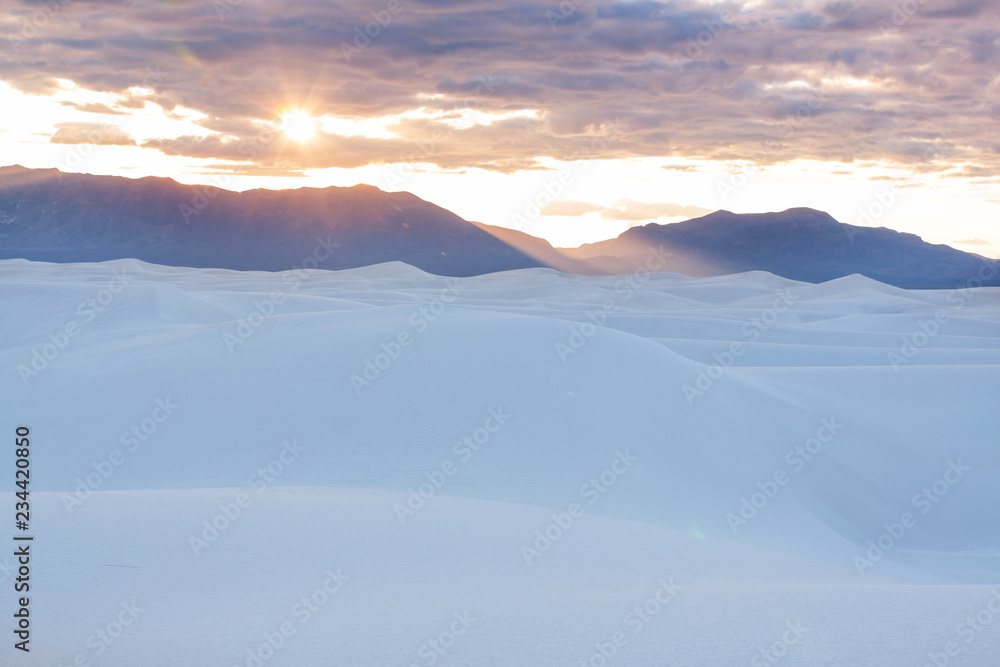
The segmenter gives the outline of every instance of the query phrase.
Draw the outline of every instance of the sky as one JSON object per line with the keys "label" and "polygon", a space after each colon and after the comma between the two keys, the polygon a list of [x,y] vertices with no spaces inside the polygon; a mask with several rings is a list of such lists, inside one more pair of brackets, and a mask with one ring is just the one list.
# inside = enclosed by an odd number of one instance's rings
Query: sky
{"label": "sky", "polygon": [[365,182],[388,191],[407,190],[470,220],[519,229],[565,248],[613,237],[633,225],[680,221],[721,209],[747,214],[805,206],[826,211],[844,223],[897,229],[983,255],[1000,258],[1000,4],[994,0],[805,1],[777,0],[655,2],[447,0],[258,1],[0,0],[0,164],[133,177],[153,175],[232,189],[349,186]]}

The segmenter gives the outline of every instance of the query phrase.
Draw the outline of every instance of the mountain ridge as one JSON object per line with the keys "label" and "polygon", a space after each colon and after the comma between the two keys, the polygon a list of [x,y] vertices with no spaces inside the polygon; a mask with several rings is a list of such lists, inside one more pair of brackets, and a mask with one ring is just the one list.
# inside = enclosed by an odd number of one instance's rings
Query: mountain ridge
{"label": "mountain ridge", "polygon": [[724,209],[683,222],[636,225],[614,238],[573,248],[558,248],[525,232],[466,220],[409,192],[386,192],[373,185],[275,190],[260,188],[238,192],[207,185],[184,185],[171,178],[103,176],[12,166],[0,169],[0,257],[57,262],[101,261],[131,257],[155,264],[201,268],[280,271],[315,262],[315,267],[335,270],[399,261],[436,275],[466,276],[525,268],[549,268],[582,275],[623,274],[649,269],[702,277],[762,270],[790,279],[818,283],[856,273],[900,288],[957,288],[970,281],[1000,286],[998,261],[942,245],[928,244],[915,234],[843,224],[827,213],[802,206],[779,212],[738,214]]}
{"label": "mountain ridge", "polygon": [[535,260],[447,210],[409,193],[388,193],[369,185],[288,190],[255,189],[237,193],[212,186],[191,186],[155,176],[139,179],[5,168],[0,173],[0,229],[6,236],[0,246],[0,258],[20,257],[42,261],[99,261],[128,257],[164,265],[274,271],[294,268],[316,254],[319,240],[327,241],[320,268],[342,269],[398,260],[433,273],[458,276],[541,265]]}
{"label": "mountain ridge", "polygon": [[663,224],[653,223],[630,228],[616,238],[561,251],[569,257],[590,262],[609,272],[618,272],[638,264],[641,257],[653,247],[665,248],[673,254],[675,270],[694,276],[721,275],[762,269],[783,277],[814,283],[823,282],[856,273],[894,286],[908,288],[956,288],[971,280],[978,285],[977,278],[987,285],[1000,285],[1000,262],[943,245],[927,243],[917,235],[885,228],[861,227],[839,222],[828,213],[805,207],[797,207],[778,212],[738,214],[722,210],[683,222]]}

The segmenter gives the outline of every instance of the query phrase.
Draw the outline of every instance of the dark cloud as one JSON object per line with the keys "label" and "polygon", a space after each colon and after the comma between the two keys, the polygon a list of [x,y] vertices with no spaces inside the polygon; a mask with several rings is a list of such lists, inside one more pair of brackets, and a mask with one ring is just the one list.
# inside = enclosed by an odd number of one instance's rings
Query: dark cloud
{"label": "dark cloud", "polygon": [[1000,44],[997,43],[1000,38],[1000,32],[991,30],[972,35],[970,38],[972,55],[975,61],[979,63],[1000,63]]}
{"label": "dark cloud", "polygon": [[928,0],[915,0],[926,7],[927,16],[934,18],[974,18],[996,7],[994,0],[959,0],[950,2],[932,3]]}
{"label": "dark cloud", "polygon": [[809,12],[799,12],[791,16],[785,23],[785,27],[795,30],[814,30],[820,28],[825,22],[825,17]]}
{"label": "dark cloud", "polygon": [[[927,172],[963,164],[975,175],[1000,173],[1000,154],[981,148],[996,145],[992,133],[998,112],[996,74],[1000,48],[1000,5],[993,0],[793,1],[701,3],[693,0],[620,2],[583,1],[415,0],[356,2],[221,0],[211,3],[71,2],[60,4],[43,24],[34,25],[37,3],[15,3],[0,18],[0,78],[22,90],[45,95],[61,89],[56,79],[69,79],[84,88],[123,95],[120,105],[77,105],[80,110],[110,114],[152,102],[169,111],[180,105],[206,114],[201,126],[220,135],[204,138],[160,138],[143,144],[169,154],[233,161],[234,168],[273,171],[388,163],[416,157],[445,169],[477,167],[506,171],[539,167],[541,158],[673,156],[770,164],[796,158],[899,162]],[[417,109],[453,113],[467,108],[494,113],[530,111],[536,115],[456,128],[438,120],[407,119],[395,127],[396,140],[321,134],[306,146],[277,138],[250,151],[263,122],[276,122],[278,110],[291,106],[350,119],[392,116]],[[155,91],[139,98],[127,92],[137,86]],[[60,142],[75,131],[59,128]]]}

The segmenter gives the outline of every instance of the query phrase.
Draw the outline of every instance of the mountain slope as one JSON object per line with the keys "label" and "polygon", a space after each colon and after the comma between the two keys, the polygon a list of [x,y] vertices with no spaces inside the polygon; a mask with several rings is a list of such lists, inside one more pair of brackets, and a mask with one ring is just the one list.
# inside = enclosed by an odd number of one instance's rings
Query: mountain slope
{"label": "mountain slope", "polygon": [[72,262],[134,258],[165,265],[275,271],[300,267],[305,262],[307,268],[343,269],[399,260],[432,273],[457,276],[540,266],[538,261],[450,212],[407,193],[388,193],[367,185],[344,188],[281,190],[255,190],[239,193],[206,186],[186,186],[164,178],[129,179],[7,167],[0,170],[0,230],[5,236],[0,244],[0,258],[25,258],[39,261]]}
{"label": "mountain slope", "polygon": [[644,262],[651,248],[665,248],[670,254],[665,270],[700,277],[761,270],[791,279],[816,283],[857,273],[882,282],[904,288],[955,288],[979,273],[987,285],[1000,285],[996,261],[963,252],[947,246],[926,243],[917,236],[882,228],[868,228],[842,224],[826,213],[806,208],[795,208],[778,213],[743,214],[721,211],[681,223],[648,225],[631,228],[615,239],[561,251],[572,258],[589,262],[596,269],[614,273],[628,273]]}

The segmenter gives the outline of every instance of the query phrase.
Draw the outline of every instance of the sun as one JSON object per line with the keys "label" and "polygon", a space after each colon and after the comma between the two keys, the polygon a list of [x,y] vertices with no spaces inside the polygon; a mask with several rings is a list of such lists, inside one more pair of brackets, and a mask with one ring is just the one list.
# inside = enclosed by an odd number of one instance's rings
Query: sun
{"label": "sun", "polygon": [[302,142],[310,139],[314,136],[316,129],[316,121],[303,111],[293,110],[285,113],[281,118],[280,126],[284,134],[293,140]]}

